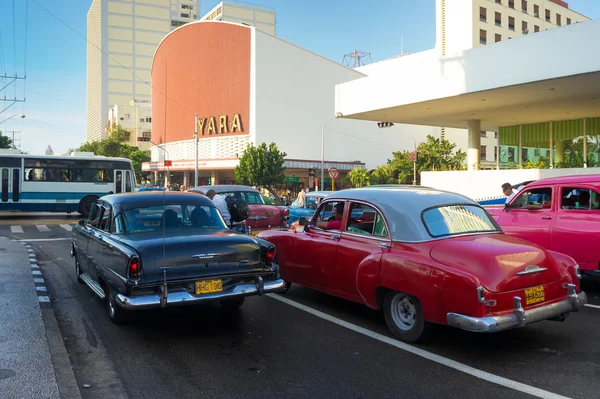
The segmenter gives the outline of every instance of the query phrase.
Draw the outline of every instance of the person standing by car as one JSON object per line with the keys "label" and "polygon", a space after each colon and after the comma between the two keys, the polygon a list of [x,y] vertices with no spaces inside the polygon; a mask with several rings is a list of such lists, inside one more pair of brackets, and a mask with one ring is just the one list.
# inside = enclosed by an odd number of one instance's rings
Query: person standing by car
{"label": "person standing by car", "polygon": [[508,204],[513,198],[513,197],[517,194],[513,192],[513,189],[510,183],[507,182],[502,185],[502,190],[505,196],[507,196],[506,201],[505,203]]}
{"label": "person standing by car", "polygon": [[218,194],[212,189],[207,191],[206,196],[212,200],[217,208],[220,212],[227,226],[234,230],[244,233],[246,233],[245,222],[231,222],[231,215],[224,195]]}
{"label": "person standing by car", "polygon": [[308,188],[304,188],[306,189],[302,189],[298,194],[297,199],[297,206],[299,207],[304,207],[305,193],[308,192]]}

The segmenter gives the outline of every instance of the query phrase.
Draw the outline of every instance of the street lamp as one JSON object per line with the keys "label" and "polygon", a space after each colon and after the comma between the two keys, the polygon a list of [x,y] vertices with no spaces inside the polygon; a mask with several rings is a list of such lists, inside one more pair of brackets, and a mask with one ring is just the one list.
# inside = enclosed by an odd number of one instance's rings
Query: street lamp
{"label": "street lamp", "polygon": [[321,191],[325,190],[324,189],[324,131],[327,124],[331,122],[334,118],[337,119],[341,118],[343,116],[341,112],[336,112],[336,114],[329,119],[326,123],[322,125],[322,135],[321,162]]}
{"label": "street lamp", "polygon": [[1,124],[15,117],[25,118],[25,115],[23,114],[15,114],[10,117],[6,119],[1,122],[0,123]]}

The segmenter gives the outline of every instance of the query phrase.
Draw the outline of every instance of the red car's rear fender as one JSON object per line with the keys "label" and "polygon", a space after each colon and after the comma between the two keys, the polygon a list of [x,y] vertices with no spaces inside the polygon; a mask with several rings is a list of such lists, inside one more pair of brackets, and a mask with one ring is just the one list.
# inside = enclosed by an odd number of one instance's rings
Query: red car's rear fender
{"label": "red car's rear fender", "polygon": [[379,309],[379,306],[377,302],[377,289],[380,284],[380,264],[382,256],[382,253],[375,253],[366,257],[358,266],[356,276],[356,284],[358,292],[367,306],[373,309]]}

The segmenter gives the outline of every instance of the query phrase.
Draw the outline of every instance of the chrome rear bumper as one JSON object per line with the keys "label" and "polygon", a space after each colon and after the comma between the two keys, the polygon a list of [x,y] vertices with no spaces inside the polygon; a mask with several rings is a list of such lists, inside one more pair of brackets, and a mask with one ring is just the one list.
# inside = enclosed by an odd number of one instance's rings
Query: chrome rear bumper
{"label": "chrome rear bumper", "polygon": [[528,310],[522,308],[520,297],[514,297],[514,306],[513,313],[500,316],[495,316],[479,318],[464,315],[456,313],[447,313],[447,325],[474,332],[496,332],[524,326],[530,324],[541,321],[555,318],[573,311],[577,311],[587,303],[587,297],[585,292],[576,293],[576,288],[574,284],[568,284],[568,299],[555,303]]}
{"label": "chrome rear bumper", "polygon": [[159,294],[130,297],[120,294],[116,296],[116,303],[125,309],[132,310],[156,308],[171,306],[176,306],[191,305],[215,301],[231,300],[254,295],[259,295],[276,292],[281,292],[286,289],[286,285],[285,281],[280,279],[266,282],[259,278],[255,284],[241,284],[228,291],[208,294],[194,295],[184,291],[173,291],[168,293],[165,298]]}

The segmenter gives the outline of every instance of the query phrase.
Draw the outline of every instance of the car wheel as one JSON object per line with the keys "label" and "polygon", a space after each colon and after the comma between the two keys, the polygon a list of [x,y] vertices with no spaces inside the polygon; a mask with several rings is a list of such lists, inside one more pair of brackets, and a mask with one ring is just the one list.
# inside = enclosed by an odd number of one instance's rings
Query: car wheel
{"label": "car wheel", "polygon": [[106,296],[106,303],[109,316],[110,320],[115,324],[122,324],[128,321],[128,315],[127,311],[117,304],[115,297],[113,294],[113,290],[109,288],[105,288]]}
{"label": "car wheel", "polygon": [[384,296],[383,308],[385,319],[388,327],[395,337],[402,341],[411,343],[421,341],[429,334],[431,326],[425,319],[420,302],[417,298],[403,293],[391,291]]}
{"label": "car wheel", "polygon": [[81,273],[80,262],[79,262],[76,254],[74,255],[75,263],[75,268],[76,278],[79,283],[82,284],[84,283],[83,279],[81,277]]}
{"label": "car wheel", "polygon": [[78,211],[81,215],[82,217],[87,218],[89,215],[91,208],[97,197],[93,196],[85,196],[80,202],[78,207]]}
{"label": "car wheel", "polygon": [[243,297],[238,299],[232,300],[222,301],[221,304],[222,308],[230,310],[239,308],[240,307],[244,304],[245,298]]}
{"label": "car wheel", "polygon": [[[276,257],[273,262],[277,264],[277,273],[276,277],[277,279],[281,279],[282,277],[280,271],[280,267],[278,263],[277,262]],[[286,285],[286,289],[280,293],[287,293],[291,287],[292,283],[286,280],[285,281]]]}

